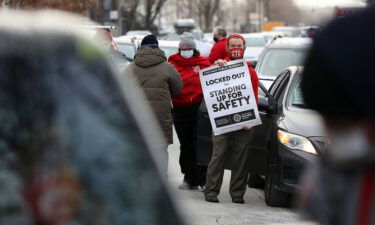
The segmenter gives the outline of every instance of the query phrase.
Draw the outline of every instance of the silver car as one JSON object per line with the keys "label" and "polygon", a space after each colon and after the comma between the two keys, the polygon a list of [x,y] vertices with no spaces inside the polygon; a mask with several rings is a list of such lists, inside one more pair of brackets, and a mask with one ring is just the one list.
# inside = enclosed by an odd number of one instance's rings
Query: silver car
{"label": "silver car", "polygon": [[311,39],[307,38],[279,38],[268,44],[260,56],[256,67],[256,71],[258,75],[260,81],[268,90],[276,78],[278,74],[286,68],[292,66],[302,66],[308,50],[312,43]]}

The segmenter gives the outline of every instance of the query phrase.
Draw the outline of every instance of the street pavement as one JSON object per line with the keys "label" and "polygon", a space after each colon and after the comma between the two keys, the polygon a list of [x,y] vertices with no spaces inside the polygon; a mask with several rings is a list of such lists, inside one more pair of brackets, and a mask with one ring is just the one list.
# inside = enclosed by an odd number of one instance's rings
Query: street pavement
{"label": "street pavement", "polygon": [[300,222],[296,222],[298,218],[297,214],[290,209],[282,208],[270,207],[265,204],[263,190],[248,188],[244,197],[245,201],[245,204],[236,204],[232,203],[229,193],[229,187],[230,171],[225,172],[223,185],[219,197],[220,203],[210,203],[205,201],[203,193],[198,190],[179,190],[177,186],[182,182],[183,177],[181,173],[178,161],[179,155],[179,143],[176,134],[174,137],[174,144],[169,146],[168,150],[169,154],[169,166],[168,173],[171,190],[174,195],[180,209],[183,212],[186,219],[190,225],[258,225],[291,224],[300,224]]}

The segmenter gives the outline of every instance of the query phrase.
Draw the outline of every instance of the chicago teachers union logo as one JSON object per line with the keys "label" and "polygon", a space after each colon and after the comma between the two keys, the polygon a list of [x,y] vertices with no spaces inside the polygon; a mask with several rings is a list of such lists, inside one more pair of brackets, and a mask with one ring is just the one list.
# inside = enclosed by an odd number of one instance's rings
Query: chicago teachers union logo
{"label": "chicago teachers union logo", "polygon": [[233,115],[233,119],[236,123],[240,122],[242,118],[240,114],[235,114]]}

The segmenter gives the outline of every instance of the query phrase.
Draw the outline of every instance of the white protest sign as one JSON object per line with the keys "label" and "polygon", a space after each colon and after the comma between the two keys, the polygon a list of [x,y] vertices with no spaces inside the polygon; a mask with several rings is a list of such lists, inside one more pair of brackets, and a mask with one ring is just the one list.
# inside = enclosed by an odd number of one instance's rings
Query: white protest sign
{"label": "white protest sign", "polygon": [[200,71],[200,79],[207,108],[214,134],[217,135],[238,130],[243,129],[243,126],[250,126],[252,127],[261,124],[258,109],[255,98],[252,85],[248,66],[245,60],[241,58],[241,60],[230,61],[224,67],[214,66],[201,70]]}

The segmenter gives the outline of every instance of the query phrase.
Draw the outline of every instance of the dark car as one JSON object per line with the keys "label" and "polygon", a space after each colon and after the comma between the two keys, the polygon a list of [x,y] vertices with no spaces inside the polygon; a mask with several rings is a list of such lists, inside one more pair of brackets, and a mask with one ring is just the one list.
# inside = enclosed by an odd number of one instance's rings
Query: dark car
{"label": "dark car", "polygon": [[[249,186],[261,186],[260,178],[261,174],[265,176],[265,199],[267,204],[271,206],[286,206],[289,202],[291,194],[295,192],[298,187],[298,183],[301,172],[307,163],[311,162],[323,153],[325,144],[327,140],[322,124],[321,118],[316,112],[309,109],[304,103],[302,96],[300,85],[302,67],[289,67],[279,75],[269,90],[269,93],[260,83],[259,98],[259,109],[262,125],[254,127],[254,136],[251,145],[251,153],[248,160],[249,170]],[[211,154],[206,152],[212,151],[212,144],[209,136],[204,136],[203,131],[206,131],[210,128],[199,130],[198,146],[200,163],[205,163]],[[202,105],[201,113],[200,126],[205,125],[211,125],[204,122],[205,112]],[[230,169],[230,164],[226,167]]]}

